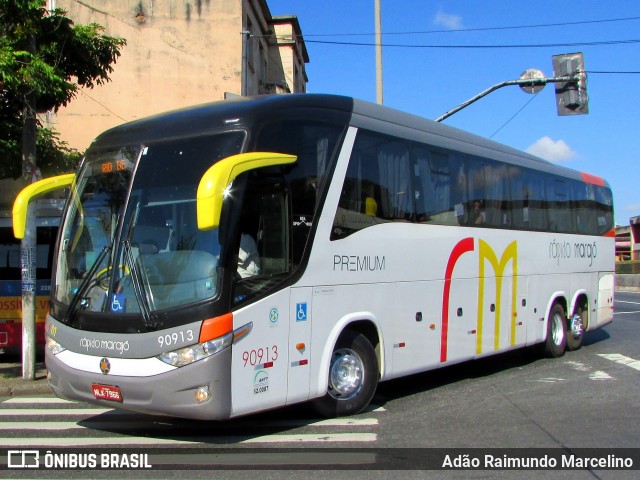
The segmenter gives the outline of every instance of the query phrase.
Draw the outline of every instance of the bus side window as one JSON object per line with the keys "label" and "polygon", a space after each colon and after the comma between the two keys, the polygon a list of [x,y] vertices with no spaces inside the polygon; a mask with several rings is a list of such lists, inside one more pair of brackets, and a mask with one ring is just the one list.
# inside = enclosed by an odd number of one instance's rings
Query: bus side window
{"label": "bus side window", "polygon": [[[288,185],[292,208],[291,215],[291,251],[292,269],[297,267],[302,261],[304,254],[308,250],[309,236],[316,217],[316,210],[331,164],[336,153],[344,130],[344,122],[322,121],[312,122],[308,119],[313,115],[306,115],[298,120],[276,121],[266,124],[261,128],[256,141],[256,151],[268,151],[292,154],[297,156],[296,164],[284,170],[284,175]],[[326,110],[320,115],[326,119]]]}
{"label": "bus side window", "polygon": [[590,234],[597,234],[596,218],[591,213],[594,203],[593,185],[587,184],[580,182],[576,182],[574,190],[574,195],[576,218],[576,225],[579,233]]}
{"label": "bus side window", "polygon": [[463,215],[460,209],[454,214],[455,209],[452,204],[454,181],[451,174],[451,167],[448,155],[444,153],[433,151],[420,147],[415,147],[414,152],[416,159],[416,213],[417,221],[421,223],[448,224],[457,224],[459,220],[458,214]]}
{"label": "bus side window", "polygon": [[572,206],[573,202],[570,187],[565,179],[556,178],[546,182],[547,204],[547,212],[549,220],[549,229],[554,232],[569,232],[575,229],[575,219],[572,210]]}
{"label": "bus side window", "polygon": [[[488,217],[487,212],[488,203],[487,198],[485,173],[486,169],[483,161],[479,159],[473,159],[467,163],[468,167],[467,172],[468,198],[467,207],[468,215],[466,219],[468,225],[473,226],[484,226],[488,224],[493,224],[493,208]],[[474,213],[474,208],[478,208],[483,220],[479,221],[477,213]]]}
{"label": "bus side window", "polygon": [[487,162],[484,169],[486,185],[485,194],[487,198],[486,205],[486,214],[485,223],[489,226],[501,228],[509,228],[512,224],[510,202],[510,194],[508,182],[508,172],[507,165],[502,165],[491,162]]}
{"label": "bus side window", "polygon": [[0,227],[0,280],[20,280],[21,276],[20,249],[20,241],[14,238],[11,226],[4,227]]}
{"label": "bus side window", "polygon": [[412,180],[410,157],[410,143],[392,139],[384,135],[363,131],[358,134],[349,163],[344,182],[331,236],[332,240],[342,238],[362,229],[390,221],[411,221],[415,218]]}
{"label": "bus side window", "polygon": [[514,227],[529,230],[544,230],[546,227],[546,210],[544,198],[544,185],[542,177],[529,170],[518,167],[509,166],[509,174],[512,182],[511,187],[511,191],[512,199],[511,203],[513,223]]}
{"label": "bus side window", "polygon": [[613,228],[613,197],[610,189],[604,186],[593,186],[595,197],[595,204],[591,212],[595,212],[597,217],[596,222],[597,234],[601,235],[606,233]]}

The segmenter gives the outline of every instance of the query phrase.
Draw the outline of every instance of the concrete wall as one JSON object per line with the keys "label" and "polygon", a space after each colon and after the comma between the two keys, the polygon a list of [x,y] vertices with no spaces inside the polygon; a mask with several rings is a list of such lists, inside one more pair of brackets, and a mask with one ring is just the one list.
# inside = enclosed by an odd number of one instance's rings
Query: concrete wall
{"label": "concrete wall", "polygon": [[59,132],[62,139],[82,152],[100,132],[116,125],[164,111],[223,99],[226,92],[241,94],[243,71],[243,30],[249,22],[251,26],[254,68],[248,70],[248,94],[264,93],[259,86],[272,80],[265,78],[270,68],[259,68],[261,51],[268,63],[274,55],[269,55],[269,34],[272,29],[270,12],[264,0],[85,0],[81,2],[70,0],[57,0],[56,6],[66,11],[68,16],[77,24],[98,23],[105,28],[105,34],[125,38],[127,42],[110,76],[112,81],[92,89],[83,89],[68,106],[44,117],[45,123]]}
{"label": "concrete wall", "polygon": [[634,274],[616,274],[616,289],[627,290],[640,290],[640,275]]}

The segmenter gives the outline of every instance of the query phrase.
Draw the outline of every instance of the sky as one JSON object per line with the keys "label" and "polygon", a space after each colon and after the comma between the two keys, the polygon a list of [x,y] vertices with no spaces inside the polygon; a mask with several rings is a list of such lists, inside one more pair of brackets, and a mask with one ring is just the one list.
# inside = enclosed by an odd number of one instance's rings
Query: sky
{"label": "sky", "polygon": [[[582,52],[588,77],[589,114],[558,117],[553,83],[534,95],[523,92],[517,85],[498,89],[442,121],[447,124],[531,153],[567,167],[604,177],[613,189],[616,225],[629,225],[629,218],[640,214],[640,0],[584,0],[577,2],[542,0],[527,2],[512,0],[381,0],[383,76],[383,104],[427,118],[434,119],[492,86],[508,80],[516,80],[527,69],[540,69],[548,78],[553,76],[552,55]],[[307,68],[307,92],[340,94],[376,102],[374,0],[266,0],[273,15],[297,15],[310,58]]]}

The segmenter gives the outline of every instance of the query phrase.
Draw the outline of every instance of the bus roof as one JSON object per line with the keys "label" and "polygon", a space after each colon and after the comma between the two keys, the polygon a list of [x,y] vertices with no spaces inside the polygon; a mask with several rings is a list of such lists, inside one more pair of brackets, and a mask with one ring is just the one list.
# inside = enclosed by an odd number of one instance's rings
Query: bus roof
{"label": "bus roof", "polygon": [[[240,97],[176,110],[134,121],[115,127],[101,134],[94,141],[93,146],[100,147],[131,145],[201,134],[218,130],[233,125],[241,128],[258,118],[274,117],[275,112],[281,113],[287,110],[322,109],[343,112],[349,120],[349,124],[361,128],[373,129],[435,146],[553,173],[591,183],[595,180],[609,186],[602,179],[560,166],[524,152],[453,127],[388,107],[344,96],[324,94],[287,94],[283,95],[266,95],[251,97]],[[317,118],[314,114],[308,118]]]}

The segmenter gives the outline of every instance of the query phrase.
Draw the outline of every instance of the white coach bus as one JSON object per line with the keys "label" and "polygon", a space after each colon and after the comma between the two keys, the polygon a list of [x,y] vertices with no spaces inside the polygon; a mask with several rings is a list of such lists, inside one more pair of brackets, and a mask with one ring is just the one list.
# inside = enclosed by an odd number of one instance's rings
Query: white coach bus
{"label": "white coach bus", "polygon": [[143,119],[107,131],[92,143],[77,174],[47,181],[19,196],[14,208],[16,235],[20,236],[26,204],[35,193],[71,183],[71,190],[59,235],[50,310],[46,326],[46,360],[53,392],[62,397],[141,412],[204,419],[224,419],[313,399],[324,415],[345,415],[363,411],[373,396],[378,382],[530,345],[553,357],[580,347],[584,333],[613,321],[614,243],[611,189],[603,179],[552,164],[516,150],[434,122],[365,102],[338,96],[305,94],[261,97],[220,102]]}

